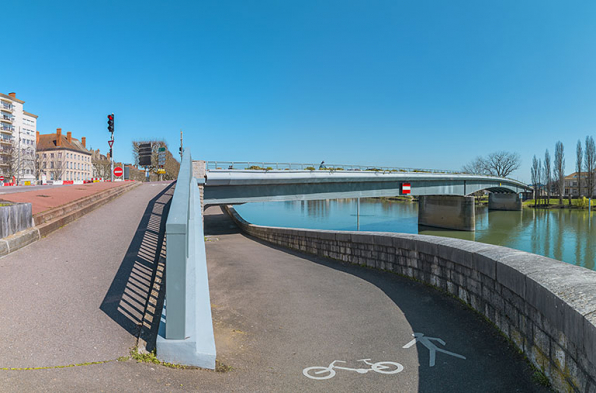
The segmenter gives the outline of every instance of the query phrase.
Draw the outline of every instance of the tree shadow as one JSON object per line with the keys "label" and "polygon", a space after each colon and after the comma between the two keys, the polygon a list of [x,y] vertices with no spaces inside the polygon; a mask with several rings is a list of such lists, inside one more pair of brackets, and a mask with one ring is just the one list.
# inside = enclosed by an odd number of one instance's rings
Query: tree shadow
{"label": "tree shadow", "polygon": [[152,332],[158,328],[160,318],[155,316],[156,310],[160,311],[159,302],[159,291],[153,291],[153,285],[158,273],[158,267],[165,259],[165,226],[172,197],[175,186],[175,182],[169,185],[149,202],[142,217],[132,241],[101,305],[100,309],[129,333],[138,337],[141,332],[141,328]]}

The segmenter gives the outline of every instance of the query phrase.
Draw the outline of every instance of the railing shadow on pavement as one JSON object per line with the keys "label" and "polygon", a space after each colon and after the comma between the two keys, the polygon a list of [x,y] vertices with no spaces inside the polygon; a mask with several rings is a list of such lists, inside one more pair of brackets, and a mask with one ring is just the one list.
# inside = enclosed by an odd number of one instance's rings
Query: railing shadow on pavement
{"label": "railing shadow on pavement", "polygon": [[[159,293],[152,292],[153,286],[160,262],[165,256],[164,240],[165,236],[165,225],[174,188],[175,182],[169,185],[149,202],[130,245],[109,289],[102,302],[100,309],[132,335],[139,338],[142,328],[155,338],[159,324],[159,315],[154,315],[160,311],[159,302]],[[155,340],[147,340],[146,350],[150,351],[154,348]]]}

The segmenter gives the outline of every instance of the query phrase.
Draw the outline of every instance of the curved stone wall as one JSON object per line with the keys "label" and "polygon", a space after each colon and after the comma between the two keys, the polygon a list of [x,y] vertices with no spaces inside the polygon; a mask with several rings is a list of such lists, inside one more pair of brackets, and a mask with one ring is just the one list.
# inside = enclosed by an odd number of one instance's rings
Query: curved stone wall
{"label": "curved stone wall", "polygon": [[411,277],[432,285],[459,298],[491,321],[524,352],[534,365],[546,374],[555,388],[561,391],[596,392],[596,272],[537,255],[503,247],[463,240],[430,236],[392,233],[326,231],[256,226],[245,221],[230,207],[224,208],[244,232],[277,245],[350,263],[368,266]]}

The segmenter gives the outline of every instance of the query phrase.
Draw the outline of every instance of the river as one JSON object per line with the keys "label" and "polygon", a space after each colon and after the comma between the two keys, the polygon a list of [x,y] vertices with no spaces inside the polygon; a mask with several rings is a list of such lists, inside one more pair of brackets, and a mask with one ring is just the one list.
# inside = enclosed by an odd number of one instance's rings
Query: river
{"label": "river", "polygon": [[[595,271],[596,242],[594,238],[596,231],[596,214],[581,210],[554,209],[550,210],[525,208],[521,212],[497,211],[490,211],[485,207],[476,207],[476,232],[470,232],[443,230],[419,227],[417,223],[417,203],[388,202],[371,199],[361,199],[360,231],[393,232],[445,236],[504,246],[545,256],[590,269]],[[252,203],[236,206],[236,210],[246,220],[257,225],[298,228],[357,231],[357,204],[355,199],[339,200]]]}

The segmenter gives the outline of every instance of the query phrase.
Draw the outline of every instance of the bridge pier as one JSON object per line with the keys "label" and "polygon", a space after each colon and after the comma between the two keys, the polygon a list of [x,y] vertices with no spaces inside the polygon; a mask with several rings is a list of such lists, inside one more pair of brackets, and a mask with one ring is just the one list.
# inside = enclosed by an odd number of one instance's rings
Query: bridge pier
{"label": "bridge pier", "polygon": [[474,197],[447,195],[428,195],[419,197],[418,225],[466,231],[475,231],[475,208]]}
{"label": "bridge pier", "polygon": [[504,193],[490,193],[489,197],[488,210],[520,211],[522,210],[522,202],[518,194]]}

